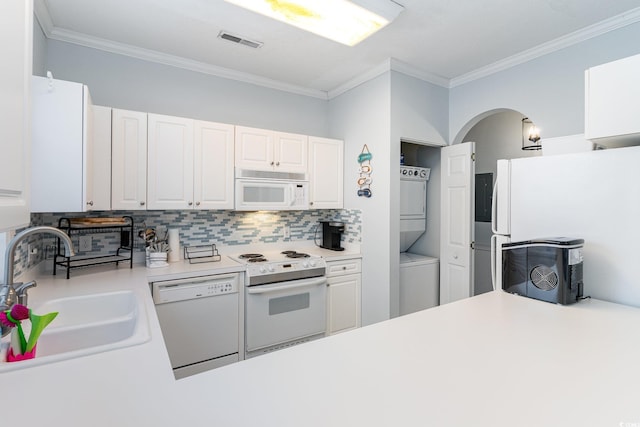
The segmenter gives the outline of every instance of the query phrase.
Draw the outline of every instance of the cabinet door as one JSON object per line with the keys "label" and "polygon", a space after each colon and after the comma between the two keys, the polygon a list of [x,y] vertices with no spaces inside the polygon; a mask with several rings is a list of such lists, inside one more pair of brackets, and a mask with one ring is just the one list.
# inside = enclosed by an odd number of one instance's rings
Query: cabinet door
{"label": "cabinet door", "polygon": [[187,209],[193,207],[193,141],[194,137],[193,120],[177,117],[148,114],[148,160],[147,167],[148,209]]}
{"label": "cabinet door", "polygon": [[274,150],[274,135],[272,131],[253,128],[236,126],[235,131],[235,166],[244,169],[272,171],[275,163],[273,154]]}
{"label": "cabinet door", "polygon": [[0,69],[0,148],[0,160],[0,231],[26,225],[30,222],[28,191],[28,173],[30,130],[31,126],[30,109],[32,64],[33,2],[20,0],[2,0],[0,4],[0,55],[2,62]]}
{"label": "cabinet door", "polygon": [[327,325],[327,334],[331,335],[337,333],[342,332],[360,327],[360,304],[361,274],[348,275],[328,278]]}
{"label": "cabinet door", "polygon": [[590,139],[638,134],[640,130],[640,122],[637,118],[640,114],[640,107],[638,101],[640,97],[640,54],[591,68],[585,72],[585,138]]}
{"label": "cabinet door", "polygon": [[308,136],[303,135],[279,132],[274,132],[275,141],[274,145],[275,149],[274,157],[275,161],[275,165],[274,171],[282,172],[303,173],[307,173]]}
{"label": "cabinet door", "polygon": [[87,148],[87,134],[84,120],[88,118],[85,110],[88,106],[88,93],[82,84],[34,76],[32,80],[32,133],[31,156],[31,212],[81,212],[86,210],[86,198],[84,192],[87,188],[85,181],[87,177],[85,173],[89,159]]}
{"label": "cabinet door", "polygon": [[309,137],[309,175],[310,197],[310,207],[314,209],[343,209],[343,141],[316,137]]}
{"label": "cabinet door", "polygon": [[93,192],[92,198],[89,202],[93,210],[97,210],[102,211],[111,210],[111,133],[112,129],[111,116],[111,107],[95,106],[93,108],[93,162],[92,166]]}
{"label": "cabinet door", "polygon": [[112,210],[142,210],[146,209],[147,194],[146,190],[147,182],[147,113],[116,109],[112,109]]}
{"label": "cabinet door", "polygon": [[200,121],[195,121],[194,126],[195,133],[194,138],[194,196],[196,209],[234,209],[234,126],[232,125]]}

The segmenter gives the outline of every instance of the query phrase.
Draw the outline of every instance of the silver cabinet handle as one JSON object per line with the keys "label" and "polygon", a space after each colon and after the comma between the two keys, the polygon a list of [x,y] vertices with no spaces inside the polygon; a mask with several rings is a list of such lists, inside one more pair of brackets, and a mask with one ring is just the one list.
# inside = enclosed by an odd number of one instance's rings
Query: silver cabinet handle
{"label": "silver cabinet handle", "polygon": [[94,204],[94,202],[92,201],[88,201],[86,204],[89,206],[93,206]]}
{"label": "silver cabinet handle", "polygon": [[272,167],[274,164],[273,160],[270,164]]}
{"label": "silver cabinet handle", "polygon": [[145,204],[144,200],[143,202],[142,200],[140,203],[140,206],[144,206]]}
{"label": "silver cabinet handle", "polygon": [[200,206],[201,202],[197,201],[199,202],[196,202],[196,206]]}
{"label": "silver cabinet handle", "polygon": [[276,162],[276,166],[279,166],[280,164],[280,162]]}
{"label": "silver cabinet handle", "polygon": [[194,205],[193,204],[193,202],[189,201],[188,204],[190,206]]}

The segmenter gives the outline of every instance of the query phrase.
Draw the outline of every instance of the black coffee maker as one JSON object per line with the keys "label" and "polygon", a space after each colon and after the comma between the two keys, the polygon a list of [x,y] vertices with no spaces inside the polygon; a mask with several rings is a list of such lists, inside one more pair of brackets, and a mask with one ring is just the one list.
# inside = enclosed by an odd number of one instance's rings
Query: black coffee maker
{"label": "black coffee maker", "polygon": [[328,221],[319,221],[322,225],[322,243],[321,247],[327,249],[337,251],[342,251],[345,249],[340,246],[341,242],[341,236],[345,229],[344,222]]}

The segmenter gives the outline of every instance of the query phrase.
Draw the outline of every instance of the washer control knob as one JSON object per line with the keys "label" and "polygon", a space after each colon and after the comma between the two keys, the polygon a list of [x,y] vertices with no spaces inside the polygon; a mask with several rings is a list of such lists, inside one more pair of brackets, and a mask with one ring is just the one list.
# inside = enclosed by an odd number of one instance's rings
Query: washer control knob
{"label": "washer control knob", "polygon": [[260,266],[259,268],[259,272],[261,273],[265,273],[266,271],[265,267],[264,266]]}
{"label": "washer control knob", "polygon": [[303,268],[308,268],[309,266],[309,265],[308,261],[303,261],[302,264]]}
{"label": "washer control knob", "polygon": [[316,262],[315,260],[311,260],[310,259],[309,264],[311,267],[315,267],[316,266]]}
{"label": "washer control knob", "polygon": [[274,272],[274,270],[275,270],[273,265],[268,265],[267,268],[269,272]]}

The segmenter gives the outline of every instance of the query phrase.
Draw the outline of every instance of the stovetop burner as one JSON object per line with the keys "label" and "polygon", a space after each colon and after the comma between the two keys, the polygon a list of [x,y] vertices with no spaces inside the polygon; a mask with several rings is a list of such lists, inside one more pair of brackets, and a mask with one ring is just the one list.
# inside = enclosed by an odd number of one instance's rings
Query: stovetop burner
{"label": "stovetop burner", "polygon": [[249,262],[251,263],[262,262],[266,262],[267,260],[263,254],[255,253],[246,253],[248,254],[243,254],[239,255],[240,260],[241,259],[246,259],[248,263]]}
{"label": "stovetop burner", "polygon": [[307,258],[311,256],[305,253],[301,253],[296,251],[284,251],[280,253],[283,254],[288,258]]}

